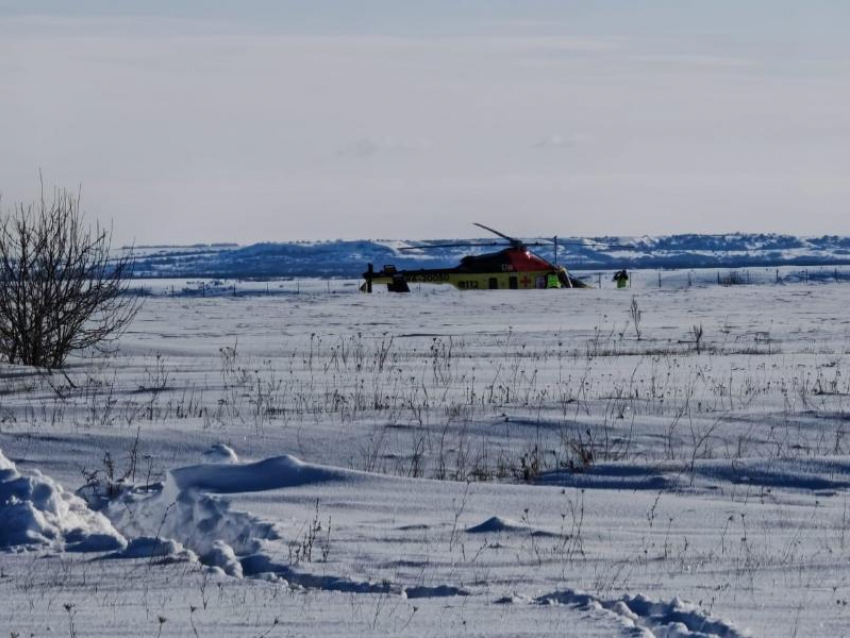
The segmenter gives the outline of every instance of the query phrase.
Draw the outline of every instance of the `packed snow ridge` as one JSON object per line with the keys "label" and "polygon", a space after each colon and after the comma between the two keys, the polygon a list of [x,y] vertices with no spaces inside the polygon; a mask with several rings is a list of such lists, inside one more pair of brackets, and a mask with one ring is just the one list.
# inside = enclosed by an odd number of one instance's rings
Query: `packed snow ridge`
{"label": "packed snow ridge", "polygon": [[604,610],[616,617],[631,636],[643,638],[745,638],[751,634],[740,630],[732,623],[711,617],[703,612],[698,606],[675,598],[668,602],[654,601],[642,595],[626,596],[612,600],[604,600],[585,593],[567,589],[540,597],[534,601],[538,604],[565,604],[590,609]]}

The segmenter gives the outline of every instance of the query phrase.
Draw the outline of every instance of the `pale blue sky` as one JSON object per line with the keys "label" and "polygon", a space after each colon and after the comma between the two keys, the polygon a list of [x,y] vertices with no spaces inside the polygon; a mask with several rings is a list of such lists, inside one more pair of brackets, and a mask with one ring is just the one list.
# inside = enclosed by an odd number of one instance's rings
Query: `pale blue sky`
{"label": "pale blue sky", "polygon": [[730,1],[486,2],[326,2],[0,1],[0,140],[0,189],[5,204],[33,196],[40,167],[48,182],[81,188],[89,215],[114,222],[117,239],[136,243],[479,235],[469,222],[480,221],[520,235],[765,231],[811,234],[850,234],[850,48],[846,36],[850,4],[841,2]]}

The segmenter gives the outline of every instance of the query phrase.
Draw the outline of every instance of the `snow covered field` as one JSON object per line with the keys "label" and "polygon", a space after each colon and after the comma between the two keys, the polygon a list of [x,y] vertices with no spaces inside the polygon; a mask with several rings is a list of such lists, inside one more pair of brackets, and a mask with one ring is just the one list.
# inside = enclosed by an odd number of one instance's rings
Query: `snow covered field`
{"label": "snow covered field", "polygon": [[359,295],[354,287],[319,283],[295,295],[192,297],[152,296],[112,354],[76,358],[65,374],[2,366],[0,374],[0,636],[494,636],[850,636],[850,346],[849,287],[841,283],[478,293],[439,289],[408,295]]}

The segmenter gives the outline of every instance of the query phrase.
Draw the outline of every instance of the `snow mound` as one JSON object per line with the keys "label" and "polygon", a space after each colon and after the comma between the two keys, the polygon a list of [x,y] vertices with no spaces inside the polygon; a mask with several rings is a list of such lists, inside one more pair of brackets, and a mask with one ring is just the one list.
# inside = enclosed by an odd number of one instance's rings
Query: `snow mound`
{"label": "snow mound", "polygon": [[304,463],[292,456],[281,456],[254,463],[193,466],[171,470],[164,483],[151,490],[149,486],[124,489],[110,502],[94,501],[94,506],[100,506],[116,527],[135,539],[126,550],[112,554],[109,558],[134,558],[161,557],[167,560],[194,560],[198,555],[201,563],[216,572],[239,578],[251,577],[300,588],[353,593],[374,593],[393,594],[412,599],[463,596],[470,595],[466,589],[449,585],[405,587],[388,581],[375,582],[325,574],[320,575],[296,570],[293,566],[276,560],[283,547],[272,542],[281,538],[274,525],[248,513],[231,510],[229,500],[204,491],[230,493],[268,490],[334,480],[356,480],[360,473]]}
{"label": "snow mound", "polygon": [[[279,540],[280,536],[274,525],[250,514],[231,510],[229,501],[206,492],[228,493],[262,491],[346,478],[357,473],[307,464],[292,456],[284,455],[253,463],[207,464],[175,469],[169,473],[163,485],[153,492],[146,489],[125,490],[114,500],[105,504],[102,512],[128,537],[164,537],[175,541],[199,555],[201,562],[236,577],[242,577],[244,573],[254,574],[257,570],[243,570],[243,557],[263,555],[268,541]],[[216,458],[236,459],[236,455],[226,446],[219,444],[212,447]]]}
{"label": "snow mound", "polygon": [[558,604],[571,605],[583,608],[603,609],[619,618],[625,627],[633,628],[638,631],[638,635],[650,638],[745,638],[751,634],[737,628],[733,623],[711,617],[701,610],[697,605],[675,598],[668,602],[652,600],[642,595],[632,596],[624,596],[615,600],[603,600],[588,594],[568,589],[540,597],[534,601],[540,604]]}
{"label": "snow mound", "polygon": [[124,550],[108,555],[107,558],[165,558],[191,560],[195,558],[194,554],[184,548],[182,544],[172,539],[166,539],[159,537],[153,537],[143,536],[138,538],[133,539]]}
{"label": "snow mound", "polygon": [[649,490],[653,491],[664,490],[675,490],[688,483],[682,476],[686,468],[679,464],[648,464],[611,462],[597,464],[583,472],[577,472],[565,470],[555,470],[542,473],[537,482],[542,485],[552,485],[582,489],[625,490]]}
{"label": "snow mound", "polygon": [[178,491],[194,489],[220,493],[250,492],[270,490],[338,480],[351,479],[359,473],[304,463],[292,455],[283,455],[252,463],[219,466],[199,465],[176,469],[170,472],[168,479]]}
{"label": "snow mound", "polygon": [[377,593],[403,595],[405,590],[400,586],[386,581],[377,582],[353,580],[349,578],[326,575],[319,575],[295,570],[289,565],[275,561],[271,556],[262,553],[241,558],[241,564],[245,574],[253,576],[262,576],[273,574],[293,586],[309,589],[350,593]]}
{"label": "snow mound", "polygon": [[16,467],[14,463],[8,459],[2,454],[2,450],[0,450],[0,471],[16,471]]}
{"label": "snow mound", "polygon": [[243,578],[243,568],[232,547],[221,540],[213,541],[212,549],[206,554],[201,559],[204,564],[221,569],[226,574],[238,578]]}
{"label": "snow mound", "polygon": [[202,461],[206,464],[234,464],[239,462],[238,457],[233,449],[223,443],[216,443],[203,453]]}
{"label": "snow mound", "polygon": [[250,514],[231,510],[229,502],[191,489],[184,491],[178,489],[170,476],[161,491],[152,493],[126,493],[119,499],[108,504],[103,511],[117,528],[129,537],[160,536],[176,540],[201,556],[210,558],[213,566],[221,567],[226,571],[227,557],[230,552],[245,554],[261,551],[264,540],[274,540],[280,537],[272,523],[266,522]]}
{"label": "snow mound", "polygon": [[0,450],[0,545],[0,549],[22,551],[45,547],[69,551],[92,552],[112,551],[126,546],[126,540],[113,526],[107,518],[90,510],[84,501],[75,495],[68,493],[53,479],[36,471],[30,476],[21,476],[13,462],[6,458]]}
{"label": "snow mound", "polygon": [[497,533],[522,532],[529,532],[530,528],[516,521],[510,519],[497,516],[493,516],[479,524],[466,529],[466,532],[472,534]]}
{"label": "snow mound", "polygon": [[328,575],[319,575],[296,570],[292,566],[277,562],[264,553],[242,558],[241,563],[245,574],[257,577],[266,577],[271,574],[293,586],[309,589],[350,593],[373,594],[391,594],[410,599],[468,596],[469,592],[465,589],[449,585],[425,586],[421,585],[406,587],[386,580],[375,582]]}

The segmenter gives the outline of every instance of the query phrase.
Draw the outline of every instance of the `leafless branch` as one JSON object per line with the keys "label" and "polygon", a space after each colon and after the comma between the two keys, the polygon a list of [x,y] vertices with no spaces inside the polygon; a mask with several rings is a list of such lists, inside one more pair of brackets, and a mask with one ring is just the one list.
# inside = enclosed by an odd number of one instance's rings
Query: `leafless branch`
{"label": "leafless branch", "polygon": [[61,368],[71,352],[98,346],[119,336],[138,311],[141,302],[127,294],[128,280],[132,273],[134,258],[131,250],[115,260],[111,255],[111,234],[97,224],[93,227],[85,225],[80,209],[80,198],[64,190],[55,190],[52,203],[48,204],[43,196],[33,205],[18,204],[9,212],[0,216],[0,354],[10,362],[51,369]]}

